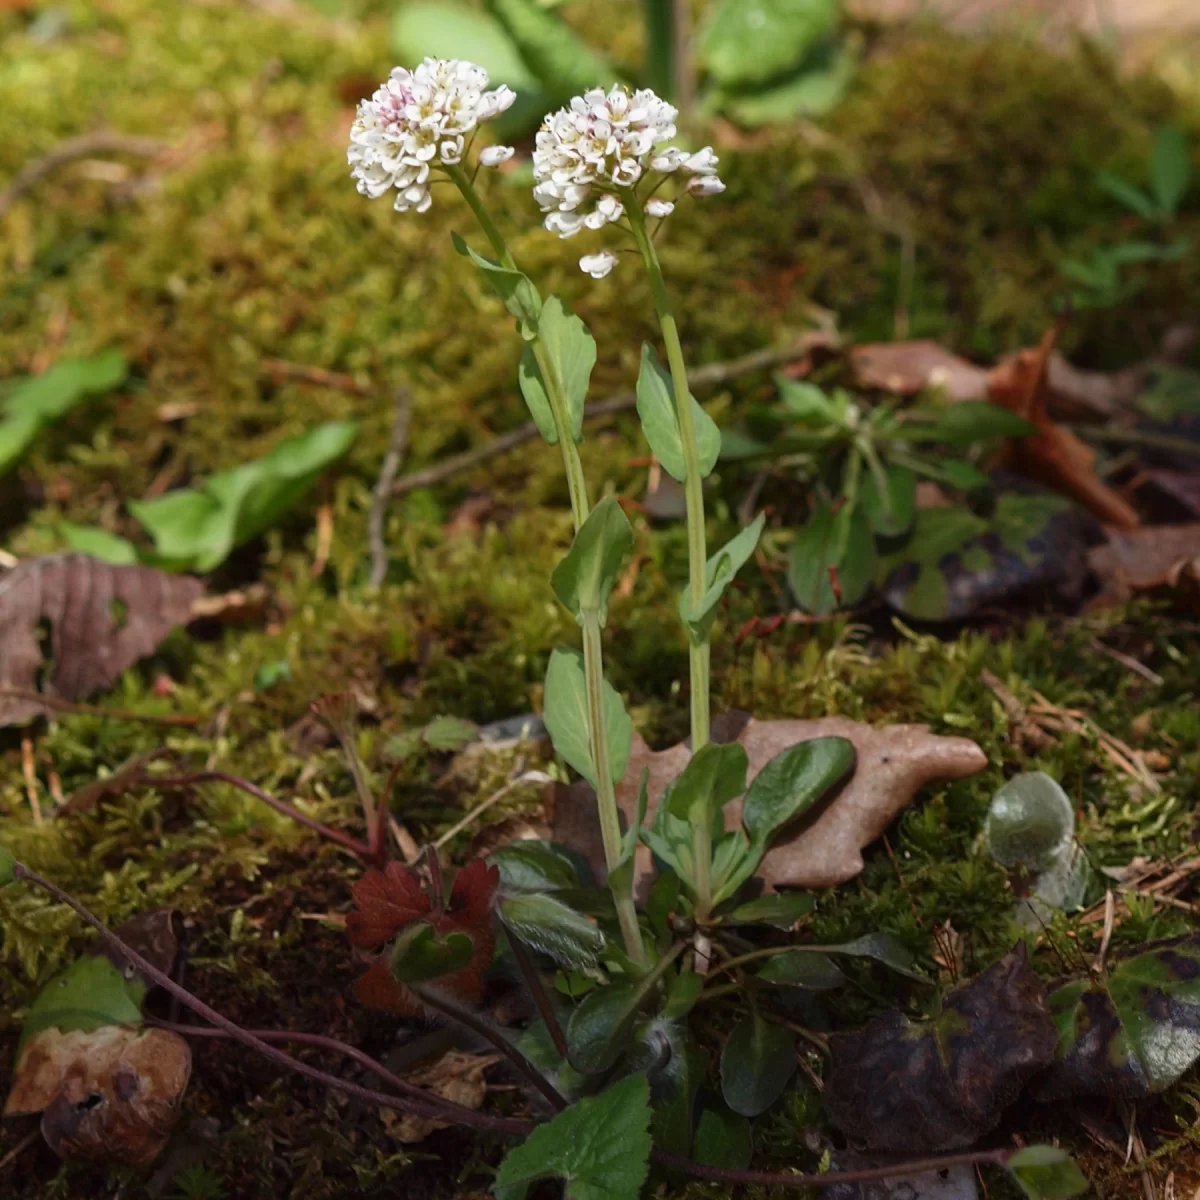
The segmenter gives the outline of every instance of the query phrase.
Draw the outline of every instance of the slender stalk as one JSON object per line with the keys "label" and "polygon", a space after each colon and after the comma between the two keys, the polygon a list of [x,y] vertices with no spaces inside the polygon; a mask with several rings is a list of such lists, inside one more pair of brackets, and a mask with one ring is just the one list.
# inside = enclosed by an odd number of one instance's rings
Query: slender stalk
{"label": "slender stalk", "polygon": [[712,854],[711,833],[711,814],[707,809],[707,805],[703,803],[694,807],[688,817],[692,832],[693,868],[693,880],[696,892],[695,918],[698,925],[702,925],[708,921],[712,906],[712,893],[710,871]]}
{"label": "slender stalk", "polygon": [[[672,312],[664,278],[653,243],[649,237],[640,203],[630,190],[622,194],[632,231],[649,276],[655,308],[665,345],[673,387],[686,470],[685,489],[689,559],[689,597],[694,607],[699,607],[705,593],[707,555],[702,481],[687,373],[677,326]],[[692,753],[697,751],[709,742],[709,698],[710,648],[708,638],[698,642],[689,633]]]}
{"label": "slender stalk", "polygon": [[[620,859],[621,830],[609,757],[603,706],[603,652],[598,619],[591,613],[591,626],[585,617],[583,636],[583,654],[588,693],[589,740],[597,773],[597,803],[608,872],[613,873]],[[568,416],[564,388],[539,336],[530,345],[545,387],[564,464],[576,533],[582,527],[590,512],[586,480]],[[501,265],[513,270],[518,269],[504,238],[462,167],[453,165],[445,169],[465,199],[489,241]],[[631,882],[628,888],[613,886],[614,900],[627,952],[637,964],[645,963],[645,953],[636,918]]]}

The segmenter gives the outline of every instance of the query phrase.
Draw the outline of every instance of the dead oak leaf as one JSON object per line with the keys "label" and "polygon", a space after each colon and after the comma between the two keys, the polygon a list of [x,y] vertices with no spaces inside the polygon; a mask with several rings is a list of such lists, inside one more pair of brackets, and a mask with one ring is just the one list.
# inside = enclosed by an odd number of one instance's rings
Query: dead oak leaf
{"label": "dead oak leaf", "polygon": [[[124,670],[155,650],[171,629],[188,621],[193,602],[203,593],[203,582],[192,577],[172,575],[144,566],[115,566],[79,553],[29,559],[0,577],[0,727],[41,715],[47,708],[37,700],[39,674],[49,658],[49,677],[41,689],[44,694],[69,701],[79,700],[112,686]],[[48,656],[39,643],[39,630],[49,626]]]}
{"label": "dead oak leaf", "polygon": [[178,1034],[162,1029],[139,1029],[121,1025],[106,1025],[96,1029],[65,1032],[55,1027],[39,1030],[22,1045],[4,1115],[42,1113],[41,1128],[48,1145],[61,1157],[137,1165],[149,1164],[161,1150],[180,1115],[180,1103],[190,1077],[191,1055],[187,1042]]}
{"label": "dead oak leaf", "polygon": [[1137,592],[1161,588],[1175,589],[1187,583],[1194,591],[1200,580],[1200,522],[1182,525],[1151,526],[1128,531],[1110,532],[1108,542],[1091,550],[1088,556],[1089,566],[1100,582],[1101,592],[1091,603],[1094,607],[1127,602]]}
{"label": "dead oak leaf", "polygon": [[[487,1094],[486,1070],[502,1060],[500,1054],[477,1055],[451,1049],[434,1063],[407,1075],[407,1081],[428,1091],[433,1095],[474,1110],[479,1109]],[[449,1122],[386,1109],[381,1111],[381,1117],[388,1132],[395,1140],[404,1144],[418,1143],[435,1130],[449,1127]]]}
{"label": "dead oak leaf", "polygon": [[[988,759],[976,743],[966,738],[934,735],[924,725],[871,726],[842,717],[761,721],[738,714],[725,714],[713,721],[713,740],[738,741],[745,747],[749,761],[748,782],[774,757],[794,744],[818,737],[837,736],[848,738],[855,746],[858,764],[849,782],[812,816],[785,833],[765,856],[758,873],[769,888],[780,886],[817,888],[833,886],[854,877],[863,869],[862,848],[877,839],[927,782],[967,778],[985,768]],[[555,840],[584,854],[600,877],[604,875],[604,859],[591,791],[585,783],[555,789],[551,822]],[[636,732],[628,766],[616,794],[627,822],[635,817],[639,783],[643,770],[648,770],[649,812],[651,816],[666,787],[676,778],[691,757],[686,742],[660,752],[652,751]],[[635,862],[635,884],[644,892],[654,872],[649,848],[640,845]],[[727,830],[741,826],[741,800],[734,800],[724,809]]]}
{"label": "dead oak leaf", "polygon": [[1120,495],[1101,481],[1094,471],[1096,452],[1067,428],[1057,425],[1048,415],[1049,362],[1059,331],[1058,324],[1049,331],[1036,349],[1022,351],[993,370],[988,379],[988,399],[994,404],[1004,407],[1036,426],[1037,432],[1021,439],[1010,440],[1003,453],[1005,466],[1058,491],[1070,496],[1104,522],[1127,531],[1140,526],[1138,514]]}
{"label": "dead oak leaf", "polygon": [[856,382],[861,387],[874,388],[900,395],[914,395],[930,387],[942,387],[952,401],[987,399],[988,371],[956,355],[932,339],[918,339],[908,341],[866,344],[852,347],[850,357]]}

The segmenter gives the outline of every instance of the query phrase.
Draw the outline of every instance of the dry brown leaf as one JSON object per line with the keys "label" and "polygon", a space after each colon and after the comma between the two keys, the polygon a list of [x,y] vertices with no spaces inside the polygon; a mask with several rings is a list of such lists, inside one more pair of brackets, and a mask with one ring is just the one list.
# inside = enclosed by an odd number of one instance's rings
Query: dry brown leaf
{"label": "dry brown leaf", "polygon": [[1023,351],[990,372],[988,387],[989,401],[1008,409],[1035,425],[1038,433],[1011,441],[1005,451],[1006,465],[1011,469],[1072,497],[1103,521],[1122,529],[1136,529],[1140,523],[1139,515],[1124,499],[1100,480],[1094,472],[1095,451],[1068,430],[1054,423],[1047,412],[1048,364],[1060,328],[1057,324],[1046,335],[1037,349]]}
{"label": "dry brown leaf", "polygon": [[[476,1055],[451,1049],[434,1063],[407,1076],[408,1082],[428,1090],[434,1095],[475,1110],[481,1106],[487,1092],[486,1069],[500,1061],[501,1055]],[[381,1118],[389,1134],[403,1144],[418,1143],[435,1130],[448,1127],[447,1122],[386,1109],[381,1111]]]}
{"label": "dry brown leaf", "polygon": [[913,395],[929,387],[942,387],[953,401],[985,399],[987,395],[988,371],[954,354],[930,338],[906,341],[860,345],[851,349],[850,356],[857,384],[862,387],[875,388],[901,395]]}
{"label": "dry brown leaf", "polygon": [[39,1031],[24,1044],[14,1072],[13,1086],[5,1108],[5,1115],[42,1113],[41,1129],[48,1144],[60,1157],[144,1165],[158,1154],[179,1117],[181,1100],[190,1076],[191,1054],[187,1042],[178,1034],[162,1029],[137,1029],[109,1024],[91,1031],[64,1032],[53,1027]]}
{"label": "dry brown leaf", "polygon": [[112,686],[124,670],[155,650],[170,629],[187,621],[193,604],[204,589],[200,579],[171,575],[145,566],[115,566],[75,553],[26,560],[0,578],[0,727],[26,720],[47,710],[35,697],[44,660],[38,632],[43,623],[49,625],[50,676],[40,691],[71,702]]}
{"label": "dry brown leaf", "polygon": [[[749,759],[749,781],[771,758],[801,741],[824,736],[844,736],[854,743],[859,761],[850,782],[812,818],[776,844],[764,858],[759,874],[769,889],[778,886],[819,888],[833,886],[856,876],[863,868],[861,849],[878,838],[922,786],[933,781],[966,778],[983,770],[988,759],[971,739],[933,735],[925,725],[869,726],[840,716],[809,720],[757,720],[729,713],[713,721],[713,740],[742,742]],[[550,816],[555,840],[584,854],[600,876],[604,875],[604,860],[591,790],[586,784],[556,787]],[[691,755],[686,742],[656,753],[635,733],[629,764],[616,795],[627,821],[633,820],[642,770],[648,770],[649,813],[653,812],[666,786],[680,773]],[[652,875],[650,851],[640,845],[635,864],[635,884],[644,891]],[[736,799],[725,810],[727,829],[740,825],[741,803]]]}
{"label": "dry brown leaf", "polygon": [[216,595],[199,595],[192,603],[188,617],[189,622],[214,620],[222,625],[235,625],[256,623],[262,619],[266,611],[270,594],[265,584],[255,583],[244,589],[239,589]]}
{"label": "dry brown leaf", "polygon": [[1111,532],[1107,544],[1093,548],[1088,555],[1089,566],[1101,582],[1101,592],[1092,602],[1092,606],[1124,603],[1137,592],[1163,587],[1175,588],[1188,583],[1193,589],[1200,580],[1200,522],[1184,525],[1150,526],[1126,532]]}

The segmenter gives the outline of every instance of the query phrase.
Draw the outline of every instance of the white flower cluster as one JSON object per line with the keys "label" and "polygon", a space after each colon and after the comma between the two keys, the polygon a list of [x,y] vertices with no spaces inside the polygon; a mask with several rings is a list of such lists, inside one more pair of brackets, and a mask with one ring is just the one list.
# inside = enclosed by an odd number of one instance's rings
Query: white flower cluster
{"label": "white flower cluster", "polygon": [[[716,172],[718,158],[709,146],[692,155],[670,144],[676,135],[676,109],[647,88],[630,93],[619,85],[607,92],[593,88],[546,118],[537,136],[534,157],[535,198],[546,216],[544,226],[564,239],[584,228],[597,229],[620,220],[624,214],[624,201],[648,175],[666,176],[682,171],[691,176],[685,191],[702,197],[725,190]],[[597,279],[607,275],[617,260],[609,251],[603,251],[580,259],[580,268]],[[640,202],[646,215],[662,219],[675,209],[672,202],[652,196]]]}
{"label": "white flower cluster", "polygon": [[[515,93],[505,85],[487,92],[488,74],[484,68],[465,61],[427,58],[413,71],[397,67],[371,98],[361,102],[351,129],[348,159],[360,193],[375,199],[395,188],[395,210],[425,212],[431,204],[429,185],[431,168],[459,164],[467,149],[467,138],[477,126],[503,113],[515,101]],[[512,147],[492,146],[481,151],[480,164],[495,167],[512,156]]]}

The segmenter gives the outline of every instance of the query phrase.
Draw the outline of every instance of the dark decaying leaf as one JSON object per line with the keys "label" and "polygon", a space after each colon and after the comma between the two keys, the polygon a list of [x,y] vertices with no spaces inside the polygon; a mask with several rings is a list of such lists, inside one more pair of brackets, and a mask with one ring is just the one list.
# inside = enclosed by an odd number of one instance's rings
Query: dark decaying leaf
{"label": "dark decaying leaf", "polygon": [[982,607],[1022,593],[1057,585],[1067,589],[1082,581],[1085,571],[1086,519],[1063,498],[1049,493],[1005,493],[1000,496],[991,517],[982,517],[964,508],[937,507],[919,510],[911,536],[900,548],[880,560],[877,581],[886,603],[905,616],[925,621],[962,620]]}
{"label": "dark decaying leaf", "polygon": [[1088,555],[1088,564],[1100,583],[1100,593],[1091,602],[1093,606],[1125,603],[1137,592],[1159,589],[1174,589],[1189,583],[1193,586],[1200,580],[1200,522],[1179,525],[1151,526],[1127,532],[1111,531],[1107,544],[1093,548]]}
{"label": "dark decaying leaf", "polygon": [[[167,975],[173,975],[178,964],[183,934],[183,915],[178,909],[157,909],[135,916],[118,927],[115,932],[120,941]],[[127,980],[138,980],[148,990],[152,985],[151,981],[139,973],[122,951],[105,942],[94,953],[113,963]]]}
{"label": "dark decaying leaf", "polygon": [[1104,978],[1071,981],[1050,992],[1049,1005],[1060,1031],[1056,1060],[1039,1089],[1039,1098],[1052,1099],[1081,1094],[1138,1097],[1164,1090],[1182,1076],[1200,1056],[1200,935],[1196,935],[1155,945],[1113,964]]}
{"label": "dark decaying leaf", "polygon": [[1022,945],[981,975],[948,995],[941,1014],[930,1022],[915,1023],[895,1009],[880,1015],[858,1032],[831,1037],[832,1064],[826,1079],[824,1101],[831,1120],[852,1139],[872,1149],[904,1151],[919,1154],[968,1145],[993,1128],[1028,1080],[1053,1060],[1057,1034],[1041,982],[1029,966]]}
{"label": "dark decaying leaf", "polygon": [[23,1045],[4,1114],[9,1115],[42,1112],[41,1130],[48,1144],[59,1156],[138,1165],[148,1163],[159,1153],[180,1114],[179,1104],[190,1076],[191,1056],[187,1042],[176,1033],[159,1029],[140,1029],[111,1024],[90,1030],[42,1029]]}
{"label": "dark decaying leaf", "polygon": [[[27,559],[0,578],[0,727],[26,720],[47,711],[36,699],[4,693],[5,687],[23,693],[38,692],[40,672],[48,675],[40,691],[72,702],[113,686],[123,671],[154,650],[172,628],[187,621],[192,604],[204,591],[201,580],[164,573],[145,566],[114,566],[78,553]],[[48,655],[39,643],[40,630],[49,626]]]}

